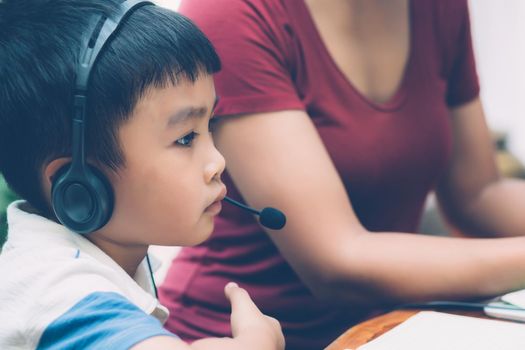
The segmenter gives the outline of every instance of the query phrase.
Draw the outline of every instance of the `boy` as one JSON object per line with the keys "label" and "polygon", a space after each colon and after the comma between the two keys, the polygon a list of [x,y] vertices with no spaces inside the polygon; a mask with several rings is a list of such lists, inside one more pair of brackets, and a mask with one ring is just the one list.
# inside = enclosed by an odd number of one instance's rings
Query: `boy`
{"label": "boy", "polygon": [[210,43],[190,21],[171,11],[140,1],[76,0],[2,0],[0,6],[0,170],[11,187],[25,200],[13,203],[8,209],[9,234],[0,259],[0,349],[282,349],[284,344],[278,322],[260,313],[245,291],[231,282],[224,289],[232,305],[232,338],[207,338],[188,345],[161,327],[168,311],[149,293],[155,292],[147,251],[148,245],[197,245],[212,232],[214,216],[220,211],[225,188],[220,179],[225,161],[215,148],[208,127],[216,98],[211,74],[220,70],[219,60]]}

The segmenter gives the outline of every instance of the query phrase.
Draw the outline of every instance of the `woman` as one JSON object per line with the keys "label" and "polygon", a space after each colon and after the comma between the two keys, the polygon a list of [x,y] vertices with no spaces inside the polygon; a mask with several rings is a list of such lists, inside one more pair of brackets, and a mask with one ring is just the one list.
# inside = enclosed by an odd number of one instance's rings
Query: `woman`
{"label": "woman", "polygon": [[[262,311],[281,321],[288,349],[320,349],[335,339],[341,332],[378,308],[399,303],[430,300],[484,298],[525,287],[525,237],[525,224],[525,183],[501,178],[495,166],[490,139],[478,94],[479,89],[473,56],[466,0],[188,0],[182,3],[181,12],[196,21],[216,46],[224,66],[215,83],[221,99],[217,107],[216,144],[227,160],[229,194],[256,207],[275,206],[287,213],[288,223],[282,231],[263,230],[254,218],[228,205],[224,208],[211,241],[200,247],[185,249],[173,263],[160,295],[171,310],[170,328],[188,339],[229,334],[227,301],[220,295],[227,280],[234,280],[247,289]],[[450,221],[468,234],[499,239],[442,238],[408,234],[416,232],[427,193],[434,189]]]}

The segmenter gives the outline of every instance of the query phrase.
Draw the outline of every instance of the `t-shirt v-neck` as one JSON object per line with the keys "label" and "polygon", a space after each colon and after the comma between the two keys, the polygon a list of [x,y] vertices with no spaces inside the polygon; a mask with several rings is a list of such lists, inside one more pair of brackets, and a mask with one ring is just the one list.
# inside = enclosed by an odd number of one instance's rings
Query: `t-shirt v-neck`
{"label": "t-shirt v-neck", "polygon": [[408,52],[402,72],[396,88],[386,101],[382,102],[378,102],[369,97],[358,88],[347,74],[345,74],[328,49],[314,20],[309,9],[304,1],[299,1],[295,2],[298,15],[305,27],[305,29],[312,37],[312,41],[319,49],[319,54],[322,58],[328,69],[332,70],[342,86],[347,85],[349,90],[366,104],[375,109],[384,111],[393,110],[397,108],[403,103],[406,96],[405,86],[410,77],[412,70],[414,57],[418,51],[416,46],[413,14],[414,1],[408,0],[408,33],[409,47]]}

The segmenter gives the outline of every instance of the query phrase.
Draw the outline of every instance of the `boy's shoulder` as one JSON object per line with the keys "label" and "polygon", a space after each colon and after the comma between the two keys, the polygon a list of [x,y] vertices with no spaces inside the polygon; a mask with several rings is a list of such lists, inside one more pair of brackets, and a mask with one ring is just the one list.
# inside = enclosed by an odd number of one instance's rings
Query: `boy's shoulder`
{"label": "boy's shoulder", "polygon": [[[62,226],[31,212],[24,202],[15,202],[8,209],[9,236],[0,258],[0,274],[3,280],[0,286],[0,319],[13,321],[8,323],[4,322],[0,326],[0,348],[25,348],[23,344],[28,344],[28,348],[34,348],[47,342],[67,341],[91,334],[97,335],[113,331],[116,339],[126,333],[129,340],[134,335],[129,333],[129,329],[146,329],[141,332],[164,332],[159,321],[164,322],[167,312],[148,291],[148,281],[145,272],[145,266],[141,266],[134,280],[122,270],[112,259],[83,237],[69,231]],[[98,343],[98,346],[106,347],[110,343]],[[85,340],[92,344],[97,344],[94,339]],[[156,315],[156,319],[149,315]]]}
{"label": "boy's shoulder", "polygon": [[94,291],[106,291],[120,293],[135,297],[134,291],[152,297],[115,262],[101,250],[85,238],[67,229],[62,225],[41,216],[37,213],[33,212],[31,207],[24,201],[13,202],[8,208],[7,215],[9,231],[7,240],[0,255],[0,271],[4,281],[0,286],[0,291],[6,290],[8,284],[11,291],[18,290],[18,295],[41,296],[63,293],[72,296],[80,295]]}

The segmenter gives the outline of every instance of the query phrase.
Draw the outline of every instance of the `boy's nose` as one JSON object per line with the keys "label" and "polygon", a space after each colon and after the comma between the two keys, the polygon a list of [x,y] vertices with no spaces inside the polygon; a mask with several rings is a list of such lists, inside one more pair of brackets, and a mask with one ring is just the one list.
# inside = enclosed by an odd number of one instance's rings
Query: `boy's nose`
{"label": "boy's nose", "polygon": [[225,169],[225,160],[221,153],[212,145],[213,151],[212,149],[211,161],[207,164],[205,172],[205,179],[207,183],[220,180],[220,178]]}

